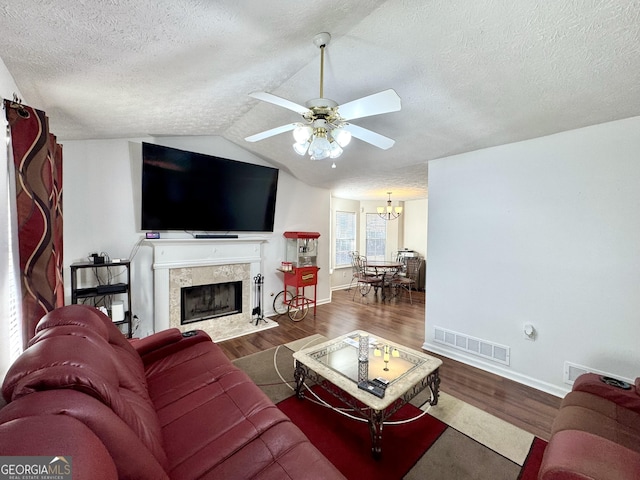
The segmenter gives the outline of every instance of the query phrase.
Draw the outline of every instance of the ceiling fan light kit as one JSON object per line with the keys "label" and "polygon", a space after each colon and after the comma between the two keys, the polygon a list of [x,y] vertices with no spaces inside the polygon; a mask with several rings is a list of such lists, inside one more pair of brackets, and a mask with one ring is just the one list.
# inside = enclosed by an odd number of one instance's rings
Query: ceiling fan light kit
{"label": "ceiling fan light kit", "polygon": [[309,141],[309,138],[313,135],[313,131],[312,127],[308,125],[298,124],[298,126],[294,129],[293,134],[296,144],[303,144]]}
{"label": "ceiling fan light kit", "polygon": [[333,138],[338,145],[343,148],[349,144],[351,140],[352,136],[350,132],[341,127],[336,127],[338,128],[333,129],[331,133]]}
{"label": "ceiling fan light kit", "polygon": [[[304,107],[288,100],[265,92],[256,92],[249,95],[254,98],[274,104],[293,111],[301,115],[304,121],[277,127],[245,138],[246,141],[253,142],[292,130],[294,139],[293,150],[300,156],[308,154],[312,160],[333,159],[340,157],[346,146],[350,143],[352,136],[385,150],[394,145],[394,140],[369,130],[350,123],[349,120],[401,110],[401,100],[395,91],[390,89],[352,101],[340,106],[334,101],[323,97],[324,51],[331,38],[329,33],[323,32],[314,37],[314,43],[321,51],[320,80],[320,98],[307,101]],[[331,168],[335,168],[334,162]]]}

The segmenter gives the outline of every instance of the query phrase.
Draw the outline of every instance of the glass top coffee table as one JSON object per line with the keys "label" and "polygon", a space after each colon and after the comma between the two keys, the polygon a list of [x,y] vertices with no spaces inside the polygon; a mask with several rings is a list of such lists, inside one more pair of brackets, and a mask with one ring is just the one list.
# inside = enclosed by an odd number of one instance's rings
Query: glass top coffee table
{"label": "glass top coffee table", "polygon": [[296,393],[299,398],[304,398],[304,383],[306,379],[312,380],[324,389],[351,407],[359,414],[368,421],[372,442],[372,453],[375,459],[380,457],[383,424],[389,417],[426,388],[430,389],[431,396],[430,405],[436,405],[438,401],[440,359],[381,338],[364,331],[355,331],[294,353],[295,365],[294,377],[296,382]]}

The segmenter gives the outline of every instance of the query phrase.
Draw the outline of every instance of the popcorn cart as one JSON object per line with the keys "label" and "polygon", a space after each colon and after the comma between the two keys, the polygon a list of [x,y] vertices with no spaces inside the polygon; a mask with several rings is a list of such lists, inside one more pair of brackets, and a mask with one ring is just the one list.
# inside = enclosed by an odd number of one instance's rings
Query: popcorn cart
{"label": "popcorn cart", "polygon": [[[283,232],[286,239],[285,260],[279,270],[284,276],[284,290],[276,295],[273,306],[276,313],[281,314],[287,313],[290,319],[294,321],[299,321],[306,317],[309,309],[313,305],[313,314],[316,314],[317,275],[319,269],[317,265],[317,251],[319,232]],[[310,298],[304,294],[307,287],[313,290],[313,297]]]}

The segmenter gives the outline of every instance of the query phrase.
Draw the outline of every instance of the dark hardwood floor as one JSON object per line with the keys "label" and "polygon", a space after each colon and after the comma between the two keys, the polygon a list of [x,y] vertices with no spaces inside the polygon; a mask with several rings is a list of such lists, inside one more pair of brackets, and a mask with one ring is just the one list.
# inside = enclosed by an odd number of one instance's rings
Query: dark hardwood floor
{"label": "dark hardwood floor", "polygon": [[[353,301],[353,291],[334,291],[331,304],[318,305],[315,319],[310,311],[306,319],[293,323],[286,315],[271,318],[279,322],[279,327],[218,343],[229,357],[235,359],[317,333],[332,338],[354,330],[362,329],[386,339],[420,350],[424,341],[425,321],[425,297],[423,292],[413,292],[413,305],[406,296],[382,303],[371,291],[366,298],[357,293]],[[444,357],[440,357],[444,362],[440,370],[441,390],[509,422],[545,440],[549,439],[551,426],[561,402],[560,398]],[[265,302],[272,302],[273,298],[268,297]]]}

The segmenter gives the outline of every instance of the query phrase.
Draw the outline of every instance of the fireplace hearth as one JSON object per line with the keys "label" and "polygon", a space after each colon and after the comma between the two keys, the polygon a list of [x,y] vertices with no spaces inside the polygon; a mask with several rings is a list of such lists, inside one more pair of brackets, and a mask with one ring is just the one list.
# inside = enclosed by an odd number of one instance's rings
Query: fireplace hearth
{"label": "fireplace hearth", "polygon": [[181,325],[189,324],[220,317],[242,313],[242,281],[216,283],[184,287],[181,288]]}

